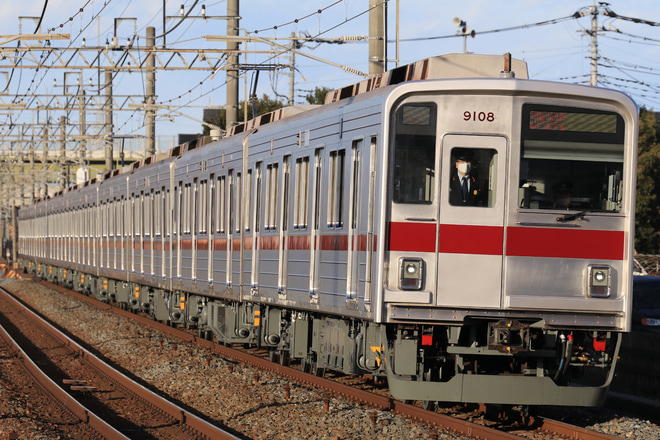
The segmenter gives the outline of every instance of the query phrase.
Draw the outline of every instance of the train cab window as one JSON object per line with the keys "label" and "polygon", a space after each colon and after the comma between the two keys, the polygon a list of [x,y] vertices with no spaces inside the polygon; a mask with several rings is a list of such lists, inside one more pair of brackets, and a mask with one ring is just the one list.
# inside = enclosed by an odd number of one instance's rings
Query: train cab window
{"label": "train cab window", "polygon": [[602,212],[619,212],[622,206],[624,147],[624,121],[617,113],[567,107],[534,105],[528,104],[523,107],[522,136],[522,148],[520,164],[520,179],[518,193],[518,207],[524,209],[597,211]]}
{"label": "train cab window", "polygon": [[497,183],[497,163],[498,157],[496,149],[484,148],[464,148],[458,147],[451,150],[450,170],[448,170],[449,182],[449,201],[452,206],[490,207],[495,206]]}
{"label": "train cab window", "polygon": [[392,194],[394,203],[429,204],[433,202],[434,194],[433,194],[435,174],[436,142],[436,119],[437,109],[435,103],[410,103],[401,105],[396,111],[394,123],[393,168],[393,183]]}

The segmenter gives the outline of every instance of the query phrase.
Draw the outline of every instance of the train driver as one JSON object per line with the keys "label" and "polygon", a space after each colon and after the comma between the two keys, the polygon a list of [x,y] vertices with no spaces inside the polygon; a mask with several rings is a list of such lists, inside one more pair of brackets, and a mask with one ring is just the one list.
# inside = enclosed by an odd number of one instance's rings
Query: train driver
{"label": "train driver", "polygon": [[455,168],[452,172],[449,189],[450,193],[449,199],[451,205],[458,206],[483,206],[484,196],[480,182],[474,174],[472,165],[474,153],[471,149],[458,148],[453,151]]}

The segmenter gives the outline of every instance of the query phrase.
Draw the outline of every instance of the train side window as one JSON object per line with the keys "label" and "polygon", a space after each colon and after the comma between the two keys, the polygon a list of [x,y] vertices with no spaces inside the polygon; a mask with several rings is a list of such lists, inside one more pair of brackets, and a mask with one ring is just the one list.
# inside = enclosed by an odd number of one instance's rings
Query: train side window
{"label": "train side window", "polygon": [[235,188],[234,186],[235,195],[232,195],[233,199],[232,212],[234,216],[232,222],[232,226],[236,228],[232,230],[240,234],[242,213],[243,208],[242,191],[242,173],[238,172],[236,175]]}
{"label": "train side window", "polygon": [[[104,239],[107,235],[107,204],[104,202],[102,202],[100,208],[100,217],[101,231],[101,235]],[[55,215],[55,218],[58,219],[58,215]]]}
{"label": "train side window", "polygon": [[230,208],[224,212],[227,214],[227,231],[229,235],[233,232],[234,205],[234,181],[233,170],[228,170],[227,193],[227,206]]}
{"label": "train side window", "polygon": [[278,172],[278,163],[268,164],[266,168],[266,178],[265,201],[264,229],[267,231],[275,230],[277,226],[276,222],[277,202]]}
{"label": "train side window", "polygon": [[130,224],[129,235],[132,236],[137,236],[138,232],[137,231],[138,211],[138,207],[139,203],[137,200],[137,195],[132,193],[130,200],[130,219],[129,226]]}
{"label": "train side window", "polygon": [[288,155],[283,157],[283,174],[282,197],[282,230],[284,231],[288,230],[289,210],[289,198],[290,176],[290,164],[291,156]]}
{"label": "train side window", "polygon": [[154,236],[159,238],[162,234],[163,229],[162,226],[162,194],[160,190],[155,192],[153,199],[154,205],[153,211],[154,217]]}
{"label": "train side window", "polygon": [[314,205],[313,209],[314,215],[314,230],[318,230],[320,227],[320,222],[321,218],[320,214],[321,208],[321,189],[322,167],[322,163],[323,149],[319,147],[315,152],[314,179]]}
{"label": "train side window", "polygon": [[136,236],[144,235],[144,218],[146,211],[146,204],[144,192],[141,192],[139,196],[136,196],[135,206],[136,216],[136,231],[135,229]]}
{"label": "train side window", "polygon": [[200,230],[199,226],[200,224],[201,207],[200,192],[200,183],[198,178],[194,178],[193,183],[191,189],[191,223],[190,228],[193,235],[197,236]]}
{"label": "train side window", "polygon": [[183,235],[189,235],[191,232],[192,203],[191,190],[192,188],[190,183],[186,183],[184,186],[182,206],[183,206]]}
{"label": "train side window", "polygon": [[296,229],[303,230],[307,228],[308,204],[309,176],[309,156],[296,159],[295,170],[295,184],[294,219],[293,228]]}
{"label": "train side window", "polygon": [[225,233],[226,211],[226,176],[218,176],[217,180],[216,193],[216,233],[223,234]]}
{"label": "train side window", "polygon": [[200,193],[201,201],[201,206],[200,213],[201,211],[200,222],[200,233],[205,234],[208,232],[209,216],[209,193],[208,180],[204,179],[201,183]]}
{"label": "train side window", "polygon": [[174,189],[174,213],[173,232],[173,236],[178,237],[181,235],[182,229],[182,216],[183,218],[182,209],[182,195],[183,183],[180,181]]}
{"label": "train side window", "polygon": [[246,179],[245,186],[246,184],[245,193],[245,203],[244,230],[248,233],[251,229],[250,224],[252,216],[253,207],[252,194],[252,182],[253,174],[252,169],[248,169]]}
{"label": "train side window", "polygon": [[124,196],[120,196],[122,197],[118,200],[117,219],[117,227],[118,225],[117,232],[118,238],[123,239],[125,232],[126,223],[125,204],[125,200]]}
{"label": "train side window", "polygon": [[362,146],[362,140],[354,140],[352,147],[352,177],[351,200],[351,224],[349,228],[356,229],[358,224],[360,202],[359,200],[361,179],[360,170],[360,153]]}
{"label": "train side window", "polygon": [[115,204],[113,200],[109,200],[107,204],[107,213],[108,237],[115,237]]}
{"label": "train side window", "polygon": [[208,230],[211,235],[216,231],[217,213],[217,209],[216,204],[217,202],[216,185],[215,175],[212,172],[209,179],[208,209],[209,211]]}
{"label": "train side window", "polygon": [[393,167],[392,198],[395,203],[420,204],[429,204],[433,202],[434,198],[435,160],[436,156],[436,119],[437,109],[435,103],[409,103],[402,105],[396,110],[394,124]]}
{"label": "train side window", "polygon": [[145,237],[151,237],[153,234],[153,214],[154,210],[153,205],[154,201],[153,192],[153,188],[151,191],[145,194],[145,202],[143,206],[144,212],[144,228],[143,232]]}
{"label": "train side window", "polygon": [[262,171],[263,163],[258,161],[255,165],[256,179],[255,186],[254,219],[254,232],[257,233],[260,231],[261,214],[262,190],[262,179],[263,181]]}
{"label": "train side window", "polygon": [[459,148],[452,148],[451,154],[450,167],[448,171],[449,181],[449,201],[452,206],[488,207],[494,207],[496,199],[497,179],[497,165],[498,155],[496,149],[484,148]]}
{"label": "train side window", "polygon": [[345,149],[331,151],[329,154],[328,187],[328,217],[327,226],[330,228],[339,228],[343,227],[343,204],[345,181]]}
{"label": "train side window", "polygon": [[170,191],[164,187],[162,187],[161,196],[161,214],[160,212],[161,233],[162,237],[168,237],[170,228],[171,216],[171,212],[169,208],[170,200],[169,195]]}

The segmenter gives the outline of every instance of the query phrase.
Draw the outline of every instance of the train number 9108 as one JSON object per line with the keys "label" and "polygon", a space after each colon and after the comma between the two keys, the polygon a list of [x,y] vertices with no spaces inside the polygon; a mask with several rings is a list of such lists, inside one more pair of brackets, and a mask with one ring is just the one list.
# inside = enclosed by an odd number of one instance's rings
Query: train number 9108
{"label": "train number 9108", "polygon": [[464,121],[487,122],[494,122],[495,117],[493,112],[489,112],[465,111],[463,115]]}

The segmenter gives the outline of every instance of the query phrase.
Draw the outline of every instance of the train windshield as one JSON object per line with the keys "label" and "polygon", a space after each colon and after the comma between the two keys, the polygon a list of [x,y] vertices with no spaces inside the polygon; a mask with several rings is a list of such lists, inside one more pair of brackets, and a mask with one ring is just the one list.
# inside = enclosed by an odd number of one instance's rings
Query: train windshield
{"label": "train windshield", "polygon": [[624,145],[624,125],[622,117],[615,113],[567,107],[534,105],[528,104],[523,106],[520,175],[518,207],[530,209],[595,211],[606,212],[618,212],[622,209]]}
{"label": "train windshield", "polygon": [[397,109],[395,123],[394,164],[394,184],[393,199],[394,203],[429,204],[433,202],[433,192],[435,172],[436,132],[436,105],[432,103],[409,103],[401,106]]}

